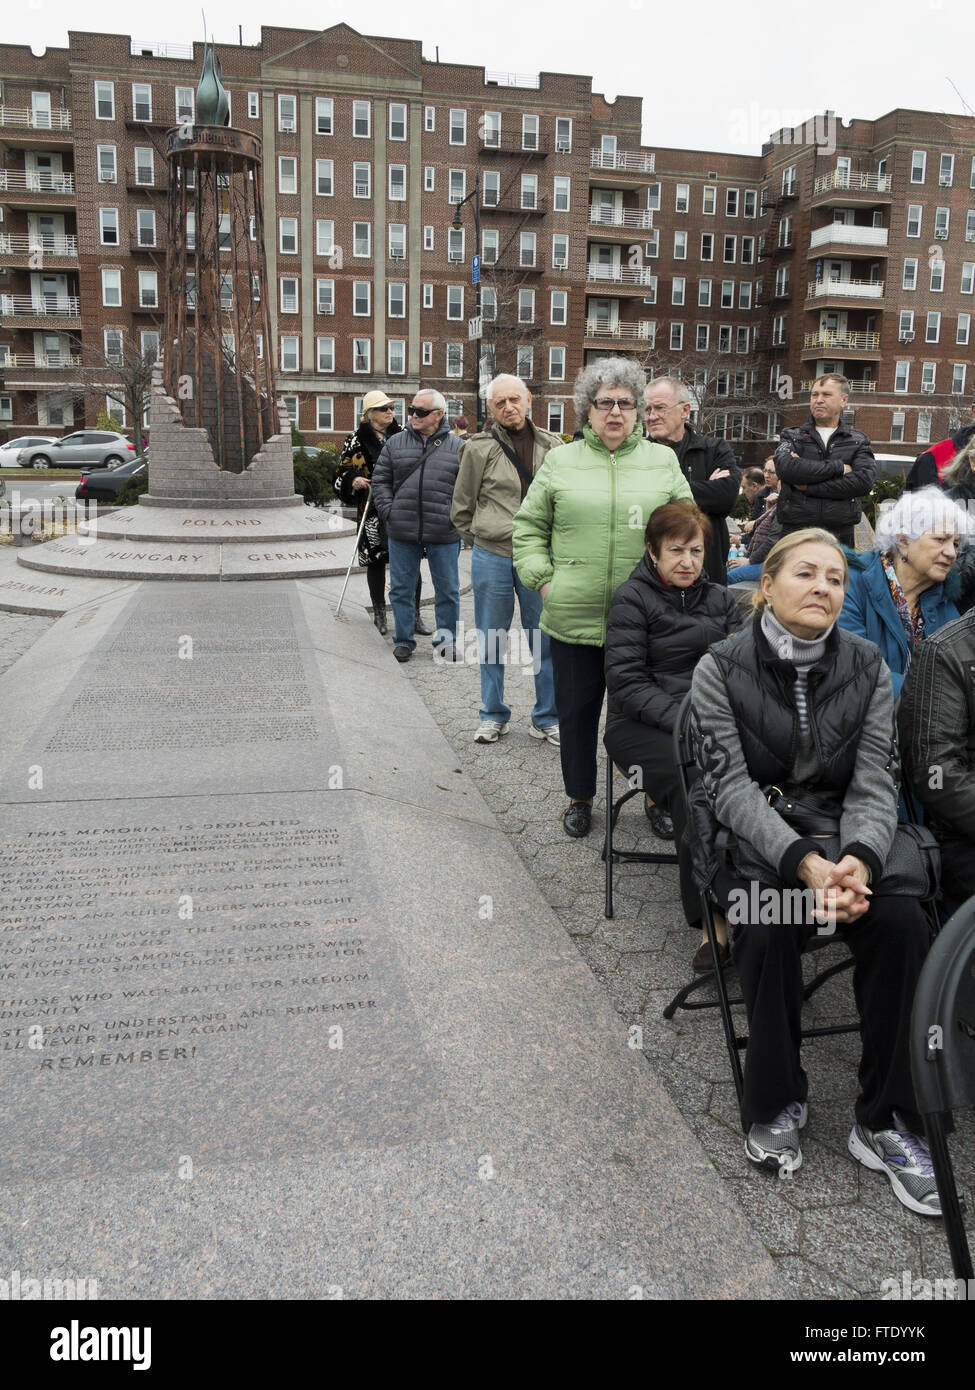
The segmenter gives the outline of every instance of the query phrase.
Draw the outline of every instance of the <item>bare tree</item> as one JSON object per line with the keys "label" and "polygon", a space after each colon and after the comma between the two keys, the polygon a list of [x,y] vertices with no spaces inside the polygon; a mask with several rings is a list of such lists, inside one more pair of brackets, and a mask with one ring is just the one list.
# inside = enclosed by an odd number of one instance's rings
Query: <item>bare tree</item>
{"label": "bare tree", "polygon": [[[682,381],[690,394],[695,429],[704,434],[727,433],[732,439],[757,440],[767,438],[767,416],[782,408],[778,396],[761,390],[758,384],[766,372],[766,365],[757,355],[717,350],[711,347],[700,351],[675,352],[654,346],[641,355],[641,365],[649,377],[673,376]],[[742,417],[742,434],[733,434],[722,417]]]}
{"label": "bare tree", "polygon": [[130,421],[137,454],[142,457],[142,422],[149,399],[152,371],[157,355],[153,348],[143,351],[127,332],[117,331],[107,335],[104,348],[75,341],[74,347],[79,356],[79,364],[67,374],[68,390],[77,404],[88,398],[104,398],[122,407],[126,419]]}
{"label": "bare tree", "polygon": [[[492,376],[503,372],[523,376],[531,387],[531,377],[544,373],[543,364],[534,360],[534,351],[547,337],[543,308],[537,302],[537,293],[532,301],[522,300],[522,291],[534,291],[536,276],[517,267],[500,266],[488,267],[482,288],[493,292],[495,305],[494,318],[485,318],[483,325],[482,358],[487,357],[490,362],[482,364],[486,370],[490,365]],[[532,349],[532,364],[530,370],[523,360],[523,352]]]}

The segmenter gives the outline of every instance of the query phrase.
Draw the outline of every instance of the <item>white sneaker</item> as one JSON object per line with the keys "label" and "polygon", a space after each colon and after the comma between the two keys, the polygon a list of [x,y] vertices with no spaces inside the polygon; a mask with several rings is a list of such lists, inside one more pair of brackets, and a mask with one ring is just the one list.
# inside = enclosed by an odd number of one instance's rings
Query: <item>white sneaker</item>
{"label": "white sneaker", "polygon": [[499,721],[482,721],[474,738],[474,743],[489,744],[497,742],[501,736],[508,733],[508,725]]}
{"label": "white sneaker", "polygon": [[530,736],[537,739],[546,741],[556,747],[560,747],[560,733],[558,723],[554,723],[543,727],[531,724],[529,730]]}

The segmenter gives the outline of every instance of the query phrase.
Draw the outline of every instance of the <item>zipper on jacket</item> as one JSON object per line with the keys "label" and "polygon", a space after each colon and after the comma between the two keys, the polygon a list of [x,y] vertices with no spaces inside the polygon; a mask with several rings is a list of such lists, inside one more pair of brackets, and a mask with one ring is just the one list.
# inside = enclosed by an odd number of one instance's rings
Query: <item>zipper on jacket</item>
{"label": "zipper on jacket", "polygon": [[615,556],[617,493],[617,478],[615,452],[610,450],[609,456],[611,467],[610,477],[611,487],[611,504],[609,522],[610,535],[608,557],[607,585],[608,591],[612,596]]}

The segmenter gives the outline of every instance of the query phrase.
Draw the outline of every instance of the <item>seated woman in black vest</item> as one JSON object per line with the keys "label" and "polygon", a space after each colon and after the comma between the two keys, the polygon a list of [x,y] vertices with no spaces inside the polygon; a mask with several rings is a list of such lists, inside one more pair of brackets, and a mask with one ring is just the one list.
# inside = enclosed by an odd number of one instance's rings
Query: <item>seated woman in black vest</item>
{"label": "seated woman in black vest", "polygon": [[[741,627],[740,608],[723,585],[707,581],[702,571],[712,531],[710,520],[693,502],[677,501],[655,508],[645,530],[646,554],[613,598],[607,622],[605,656],[608,709],[604,743],[615,765],[631,777],[639,774],[647,798],[646,808],[649,819],[654,806],[664,809],[673,820],[684,914],[693,928],[702,925],[699,896],[693,883],[673,753],[673,734],[679,707],[690,686],[695,665],[710,645]],[[712,969],[710,949],[705,936],[693,962],[695,970]]]}
{"label": "seated woman in black vest", "polygon": [[909,1061],[908,1034],[914,990],[927,948],[927,927],[916,897],[884,895],[882,880],[896,830],[899,770],[890,673],[873,643],[836,626],[849,578],[845,554],[834,536],[820,529],[806,529],[779,540],[764,563],[754,622],[701,657],[692,682],[692,728],[705,803],[717,830],[710,869],[714,890],[725,912],[750,1024],[741,1112],[747,1158],[757,1166],[791,1173],[802,1164],[799,1132],[807,1120],[807,1079],[800,1062],[801,947],[815,932],[841,931],[854,957],[853,987],[861,1023],[860,1094],[848,1147],[855,1159],[889,1177],[898,1200],[919,1214],[941,1215],[930,1159],[915,1101]]}

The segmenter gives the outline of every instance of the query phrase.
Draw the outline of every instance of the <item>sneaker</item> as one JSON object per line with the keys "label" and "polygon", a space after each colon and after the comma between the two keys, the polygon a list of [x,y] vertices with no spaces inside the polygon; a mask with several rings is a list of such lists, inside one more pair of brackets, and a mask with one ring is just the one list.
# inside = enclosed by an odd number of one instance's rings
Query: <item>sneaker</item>
{"label": "sneaker", "polygon": [[745,1143],[746,1156],[755,1166],[781,1173],[792,1173],[802,1165],[802,1155],[799,1140],[799,1131],[806,1125],[808,1113],[807,1104],[798,1101],[788,1104],[781,1113],[768,1123],[755,1123],[750,1127]]}
{"label": "sneaker", "polygon": [[413,653],[413,649],[404,644],[396,644],[393,649],[393,654],[396,660],[401,663],[408,662],[412,657]]}
{"label": "sneaker", "polygon": [[499,721],[482,721],[477,732],[474,737],[474,743],[491,744],[496,742],[504,735],[508,733],[507,724]]}
{"label": "sneaker", "polygon": [[556,747],[560,747],[560,740],[559,725],[556,723],[545,726],[530,725],[529,733],[531,737],[541,740],[544,740]]}
{"label": "sneaker", "polygon": [[906,1128],[896,1111],[893,1116],[893,1128],[873,1131],[858,1123],[854,1125],[848,1140],[848,1150],[864,1166],[883,1173],[889,1178],[895,1195],[901,1203],[916,1213],[937,1217],[943,1215],[927,1141]]}

